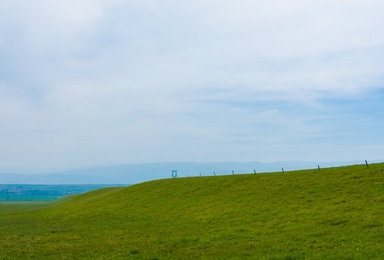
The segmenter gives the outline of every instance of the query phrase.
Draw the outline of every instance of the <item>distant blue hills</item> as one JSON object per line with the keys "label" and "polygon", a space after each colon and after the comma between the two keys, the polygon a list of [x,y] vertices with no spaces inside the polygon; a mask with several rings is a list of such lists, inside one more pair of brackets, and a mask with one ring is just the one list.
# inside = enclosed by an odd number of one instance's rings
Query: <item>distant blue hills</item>
{"label": "distant blue hills", "polygon": [[253,173],[254,169],[257,173],[264,172],[281,171],[283,167],[287,171],[292,170],[316,168],[318,164],[322,167],[328,167],[358,164],[364,163],[364,161],[338,162],[311,162],[288,161],[284,162],[274,162],[270,163],[254,162],[211,162],[206,163],[188,162],[131,164],[103,166],[52,172],[53,173],[0,173],[0,184],[133,184],[156,179],[171,178],[171,172],[173,169],[178,171],[178,177],[189,177],[202,175],[203,176],[212,176],[214,171],[218,175],[225,175],[232,174],[232,169],[235,174],[246,173]]}

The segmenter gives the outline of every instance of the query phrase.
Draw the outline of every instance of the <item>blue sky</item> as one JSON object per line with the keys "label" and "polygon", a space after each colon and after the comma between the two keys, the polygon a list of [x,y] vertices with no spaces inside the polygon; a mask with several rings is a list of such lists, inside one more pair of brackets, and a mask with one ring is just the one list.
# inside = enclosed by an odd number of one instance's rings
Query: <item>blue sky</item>
{"label": "blue sky", "polygon": [[105,164],[182,161],[265,161],[300,160],[312,161],[371,160],[383,159],[384,93],[384,1],[368,0],[333,1],[291,0],[252,1],[244,0],[181,1],[59,0],[45,0],[29,1],[0,1],[0,168],[6,169],[29,168],[66,168]]}

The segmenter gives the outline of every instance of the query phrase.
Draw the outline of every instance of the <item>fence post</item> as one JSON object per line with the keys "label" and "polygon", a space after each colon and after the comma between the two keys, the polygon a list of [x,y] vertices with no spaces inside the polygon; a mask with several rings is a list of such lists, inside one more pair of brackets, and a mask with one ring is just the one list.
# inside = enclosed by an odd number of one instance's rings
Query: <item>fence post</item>
{"label": "fence post", "polygon": [[232,175],[234,175],[234,170],[232,170]]}
{"label": "fence post", "polygon": [[214,170],[213,173],[215,177],[216,175],[216,174]]}
{"label": "fence post", "polygon": [[256,170],[254,168],[254,174],[256,174]]}
{"label": "fence post", "polygon": [[369,165],[366,159],[365,161],[366,167],[369,168]]}
{"label": "fence post", "polygon": [[201,178],[201,173],[199,173],[199,174]]}
{"label": "fence post", "polygon": [[320,166],[318,164],[318,169],[320,172]]}
{"label": "fence post", "polygon": [[284,168],[282,168],[282,172],[285,173]]}

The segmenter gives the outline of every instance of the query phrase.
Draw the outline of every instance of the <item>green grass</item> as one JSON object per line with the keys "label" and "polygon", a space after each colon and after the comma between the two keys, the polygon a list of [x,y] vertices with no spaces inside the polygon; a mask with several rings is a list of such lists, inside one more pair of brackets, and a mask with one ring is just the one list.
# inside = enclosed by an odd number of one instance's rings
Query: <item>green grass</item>
{"label": "green grass", "polygon": [[148,182],[124,188],[104,188],[57,202],[8,204],[0,203],[0,259],[21,259],[25,258],[50,259],[197,259],[384,259],[384,164],[374,164],[368,169],[361,165],[317,170],[296,171],[292,172],[209,177],[179,178]]}

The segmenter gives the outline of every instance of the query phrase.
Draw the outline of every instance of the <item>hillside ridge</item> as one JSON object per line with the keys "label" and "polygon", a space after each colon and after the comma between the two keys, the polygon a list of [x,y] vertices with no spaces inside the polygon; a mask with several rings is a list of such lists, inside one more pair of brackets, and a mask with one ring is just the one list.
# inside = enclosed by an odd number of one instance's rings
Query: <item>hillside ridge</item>
{"label": "hillside ridge", "polygon": [[[309,258],[313,259],[378,258],[384,254],[384,164],[372,164],[368,169],[363,165],[312,170],[304,170],[281,173],[250,174],[166,179],[146,182],[126,187],[100,189],[74,197],[61,203],[32,211],[0,215],[0,249],[6,256],[19,257],[37,257],[86,258],[95,257],[100,258],[167,259],[194,258],[215,259],[221,256],[225,258],[296,259]],[[26,247],[20,248],[21,241]]]}

